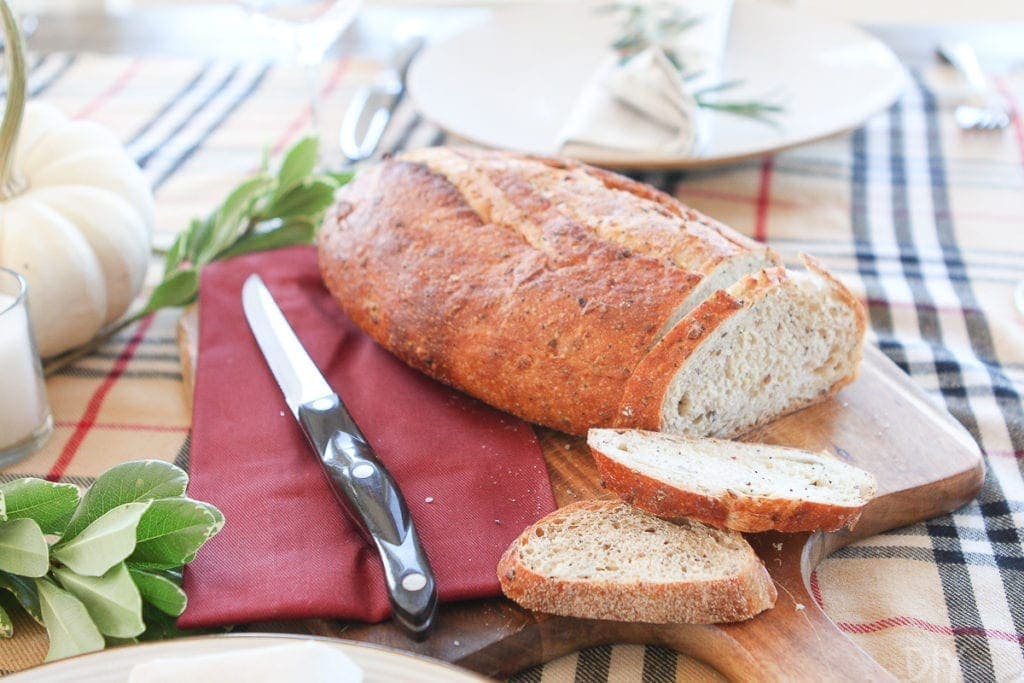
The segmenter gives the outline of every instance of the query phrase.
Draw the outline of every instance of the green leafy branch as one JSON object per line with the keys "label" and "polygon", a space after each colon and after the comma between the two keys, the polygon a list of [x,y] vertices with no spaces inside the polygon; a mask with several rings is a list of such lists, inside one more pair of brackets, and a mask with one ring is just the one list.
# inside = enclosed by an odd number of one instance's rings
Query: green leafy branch
{"label": "green leafy branch", "polygon": [[335,191],[351,179],[350,173],[319,173],[315,171],[318,149],[317,138],[307,137],[298,142],[286,152],[276,172],[269,170],[269,160],[265,157],[258,172],[235,187],[225,200],[205,218],[196,218],[179,234],[164,256],[163,276],[144,305],[86,344],[46,361],[43,368],[48,375],[93,352],[114,335],[152,312],[169,307],[184,306],[194,302],[198,294],[199,278],[202,268],[215,261],[254,252],[294,245],[311,243],[327,209],[333,203]]}
{"label": "green leafy branch", "polygon": [[[619,31],[611,46],[620,57],[620,63],[624,63],[650,47],[660,48],[685,81],[691,81],[700,76],[700,72],[689,67],[676,48],[677,40],[680,35],[700,23],[702,19],[689,13],[685,5],[665,0],[628,0],[599,6],[597,12],[620,15]],[[775,123],[774,116],[785,110],[779,103],[755,99],[738,101],[721,100],[716,95],[743,84],[741,80],[731,80],[705,87],[693,93],[698,106],[707,109],[722,111],[771,124]]]}
{"label": "green leafy branch", "polygon": [[102,649],[107,645],[164,636],[187,605],[187,597],[181,586],[181,567],[192,560],[203,545],[223,527],[224,517],[215,506],[185,497],[187,475],[181,469],[159,460],[125,462],[108,470],[81,497],[78,487],[29,477],[0,485],[0,639],[14,636],[10,610],[18,607],[46,628],[50,641],[47,661]]}

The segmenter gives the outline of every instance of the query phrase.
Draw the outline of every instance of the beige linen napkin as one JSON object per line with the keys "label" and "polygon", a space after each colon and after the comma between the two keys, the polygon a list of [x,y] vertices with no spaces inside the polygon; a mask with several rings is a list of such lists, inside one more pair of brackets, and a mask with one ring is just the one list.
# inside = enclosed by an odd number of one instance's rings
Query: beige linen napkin
{"label": "beige linen napkin", "polygon": [[688,77],[685,81],[661,46],[652,46],[623,61],[617,53],[609,51],[585,84],[558,136],[560,152],[569,156],[591,156],[605,151],[614,155],[631,154],[651,154],[659,156],[688,156],[697,154],[708,133],[704,115],[692,93],[719,82],[732,8],[732,0],[690,0],[687,6],[691,15],[699,19],[696,25],[682,32],[670,48],[685,65]]}

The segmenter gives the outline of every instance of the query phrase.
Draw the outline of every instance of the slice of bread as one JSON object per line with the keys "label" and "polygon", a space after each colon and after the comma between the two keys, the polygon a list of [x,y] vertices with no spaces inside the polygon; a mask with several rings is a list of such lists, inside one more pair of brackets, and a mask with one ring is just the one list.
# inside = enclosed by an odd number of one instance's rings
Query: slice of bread
{"label": "slice of bread", "polygon": [[727,289],[717,291],[684,318],[654,346],[633,371],[626,384],[615,426],[720,438],[733,438],[784,415],[821,400],[855,379],[866,322],[863,308],[848,290],[813,258],[802,255],[807,272],[793,272],[774,267],[746,277]]}
{"label": "slice of bread", "polygon": [[743,532],[837,530],[845,526],[852,528],[877,489],[873,475],[824,453],[818,454],[794,448],[708,439],[698,439],[669,434],[635,430],[591,429],[587,439],[605,486],[629,503],[665,519],[690,517],[714,526]]}
{"label": "slice of bread", "polygon": [[745,620],[773,606],[778,593],[762,562],[740,533],[716,529],[690,519],[673,524],[614,500],[594,500],[574,503],[560,509],[527,528],[507,550],[498,564],[499,581],[506,596],[528,609],[581,618],[654,623],[713,623]]}

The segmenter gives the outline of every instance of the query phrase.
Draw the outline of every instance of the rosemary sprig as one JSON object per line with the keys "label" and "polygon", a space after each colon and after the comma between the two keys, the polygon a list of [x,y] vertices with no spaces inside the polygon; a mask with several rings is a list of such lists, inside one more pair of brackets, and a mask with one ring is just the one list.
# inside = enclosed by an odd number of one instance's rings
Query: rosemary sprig
{"label": "rosemary sprig", "polygon": [[[651,47],[660,48],[685,81],[691,81],[702,75],[700,71],[687,64],[676,48],[677,37],[700,23],[703,18],[688,13],[684,5],[666,0],[624,0],[599,6],[597,12],[621,15],[618,34],[610,47],[619,54],[620,63],[624,63],[636,55]],[[711,96],[743,84],[741,80],[731,80],[705,87],[694,93],[695,100],[701,108],[725,112],[775,125],[774,116],[783,112],[785,108],[776,102],[756,99],[746,100],[722,100]]]}

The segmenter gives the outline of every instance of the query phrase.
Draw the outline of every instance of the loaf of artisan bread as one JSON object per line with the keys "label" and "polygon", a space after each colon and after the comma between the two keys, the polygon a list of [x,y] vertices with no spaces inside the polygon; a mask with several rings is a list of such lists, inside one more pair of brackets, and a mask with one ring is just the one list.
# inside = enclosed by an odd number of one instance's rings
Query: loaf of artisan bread
{"label": "loaf of artisan bread", "polygon": [[637,430],[591,429],[587,441],[594,456],[604,486],[628,503],[665,519],[692,518],[714,526],[745,532],[779,531],[792,532],[852,528],[877,490],[873,475],[825,454],[778,446],[686,437],[670,434]]}
{"label": "loaf of artisan bread", "polygon": [[497,568],[504,595],[530,610],[583,618],[654,623],[713,623],[745,620],[773,606],[778,594],[764,566],[740,533],[716,529],[696,521],[667,522],[618,501],[595,500],[575,503],[557,510],[526,529],[504,554]]}
{"label": "loaf of artisan bread", "polygon": [[787,275],[772,252],[646,185],[574,162],[471,149],[431,148],[392,158],[364,171],[344,187],[319,236],[321,270],[326,285],[353,321],[400,359],[435,378],[527,420],[581,436],[591,426],[632,426],[729,437],[826,396],[853,378],[860,351],[864,315],[848,291],[815,263],[808,274]]}

